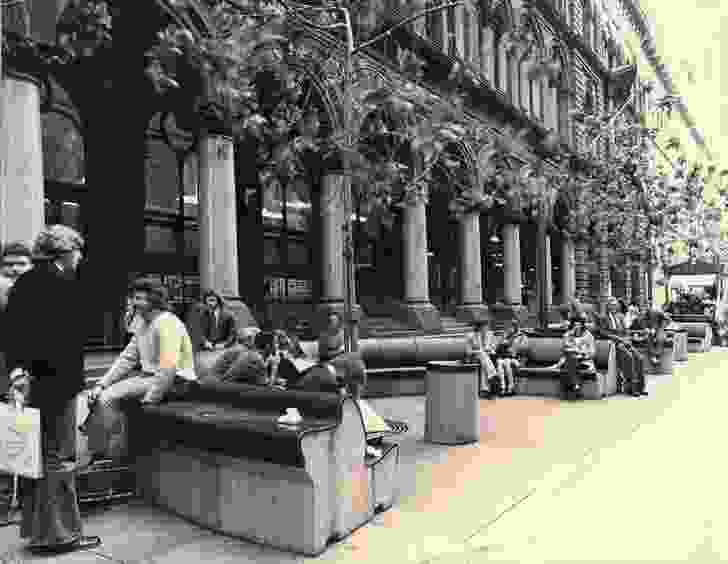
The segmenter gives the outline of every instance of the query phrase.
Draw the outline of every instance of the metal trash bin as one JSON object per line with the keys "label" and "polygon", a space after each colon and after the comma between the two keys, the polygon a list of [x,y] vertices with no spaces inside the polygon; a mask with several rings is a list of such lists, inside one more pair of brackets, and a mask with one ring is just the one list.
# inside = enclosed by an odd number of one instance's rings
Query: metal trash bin
{"label": "metal trash bin", "polygon": [[456,445],[477,442],[480,436],[479,398],[479,364],[453,361],[427,363],[426,384],[426,407],[425,440],[432,443]]}
{"label": "metal trash bin", "polygon": [[687,331],[676,331],[673,335],[673,350],[674,354],[673,358],[675,362],[683,362],[688,360],[688,354]]}

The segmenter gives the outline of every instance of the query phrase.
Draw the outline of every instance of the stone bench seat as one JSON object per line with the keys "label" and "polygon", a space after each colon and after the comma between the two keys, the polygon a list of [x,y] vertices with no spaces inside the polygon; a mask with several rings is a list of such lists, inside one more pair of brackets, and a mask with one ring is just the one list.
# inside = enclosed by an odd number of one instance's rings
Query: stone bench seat
{"label": "stone bench seat", "polygon": [[363,397],[382,397],[426,394],[425,381],[427,363],[431,361],[459,361],[465,358],[467,348],[465,338],[453,336],[413,336],[407,337],[383,338],[379,339],[371,338],[359,340],[359,351],[366,366],[367,376],[367,386]]}
{"label": "stone bench seat", "polygon": [[[184,396],[153,406],[140,406],[128,412],[130,442],[136,461],[137,486],[144,498],[192,521],[218,531],[282,549],[313,556],[322,553],[329,542],[340,539],[370,520],[375,513],[392,506],[396,494],[399,459],[399,445],[385,442],[380,446],[382,453],[378,458],[367,457],[364,423],[359,405],[351,398],[330,394],[269,389],[251,385],[228,384],[203,384]],[[296,407],[304,420],[296,426],[278,424],[277,419],[286,409]]]}
{"label": "stone bench seat", "polygon": [[710,324],[706,322],[690,322],[682,321],[678,324],[686,331],[688,336],[688,348],[689,352],[707,352],[712,348],[713,336],[712,328]]}
{"label": "stone bench seat", "polygon": [[[558,362],[561,357],[562,339],[554,337],[542,337],[530,335],[528,339],[528,349],[526,353],[526,364],[519,368],[516,385],[516,394],[556,397],[560,397],[562,370],[548,367]],[[595,372],[582,371],[583,386],[582,388],[585,399],[600,399],[616,393],[617,389],[615,346],[611,341],[601,339],[596,341]]]}

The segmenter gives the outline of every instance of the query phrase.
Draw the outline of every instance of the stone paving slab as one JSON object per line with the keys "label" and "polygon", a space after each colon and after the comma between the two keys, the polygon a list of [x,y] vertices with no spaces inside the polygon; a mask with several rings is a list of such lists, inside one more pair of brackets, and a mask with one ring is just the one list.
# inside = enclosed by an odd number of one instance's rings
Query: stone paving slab
{"label": "stone paving slab", "polygon": [[[728,355],[711,353],[691,356],[689,367],[676,368],[676,377],[657,376],[650,383],[651,397],[638,399],[618,396],[605,401],[565,403],[555,399],[520,397],[481,401],[481,440],[478,444],[455,447],[428,444],[423,441],[425,399],[421,397],[371,399],[371,403],[382,416],[407,421],[411,431],[400,439],[401,455],[400,497],[393,508],[316,558],[303,557],[219,535],[137,501],[92,512],[85,519],[85,532],[102,536],[104,544],[95,551],[41,559],[45,562],[122,562],[126,563],[247,562],[421,562],[448,557],[477,558],[488,557],[489,543],[479,541],[468,544],[466,539],[480,539],[482,532],[528,502],[544,483],[558,481],[595,452],[629,441],[638,426],[655,420],[690,390],[697,390],[705,373],[714,374]],[[7,549],[7,562],[31,562],[40,559],[23,553],[17,527],[0,529],[0,554]]]}

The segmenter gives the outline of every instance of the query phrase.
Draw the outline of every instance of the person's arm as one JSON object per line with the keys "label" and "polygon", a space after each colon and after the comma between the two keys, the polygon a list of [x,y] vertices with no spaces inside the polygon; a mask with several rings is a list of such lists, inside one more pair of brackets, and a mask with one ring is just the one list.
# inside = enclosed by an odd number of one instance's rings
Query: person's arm
{"label": "person's arm", "polygon": [[596,355],[596,349],[595,338],[591,333],[587,333],[584,337],[584,352],[585,356],[590,359],[594,359]]}
{"label": "person's arm", "polygon": [[112,366],[101,379],[97,385],[103,389],[108,387],[121,380],[132,370],[138,367],[140,362],[140,357],[138,345],[137,336],[133,335],[131,340],[113,364]]}
{"label": "person's arm", "polygon": [[237,322],[235,316],[231,312],[227,311],[226,326],[226,331],[225,348],[230,347],[236,344],[238,331],[237,326]]}

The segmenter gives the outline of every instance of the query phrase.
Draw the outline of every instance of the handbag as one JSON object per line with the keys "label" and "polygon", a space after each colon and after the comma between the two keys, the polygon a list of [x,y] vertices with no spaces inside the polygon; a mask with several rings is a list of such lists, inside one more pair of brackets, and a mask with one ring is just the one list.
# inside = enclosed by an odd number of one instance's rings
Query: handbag
{"label": "handbag", "polygon": [[24,407],[20,408],[10,404],[0,402],[0,471],[33,479],[43,478],[41,446],[41,423],[40,412],[37,408]]}

